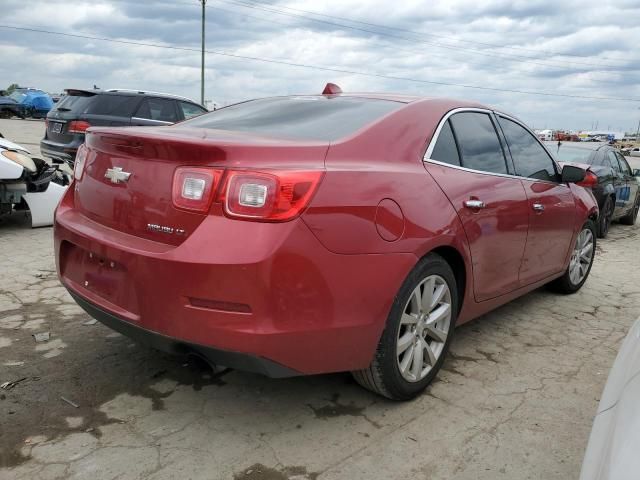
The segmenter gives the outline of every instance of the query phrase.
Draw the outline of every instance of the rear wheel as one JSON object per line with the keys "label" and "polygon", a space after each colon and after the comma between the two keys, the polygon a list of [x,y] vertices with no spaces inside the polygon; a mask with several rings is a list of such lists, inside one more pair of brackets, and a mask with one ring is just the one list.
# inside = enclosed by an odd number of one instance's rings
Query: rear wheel
{"label": "rear wheel", "polygon": [[620,222],[626,225],[634,225],[636,221],[640,207],[640,193],[636,197],[633,208],[631,209],[629,213],[620,219]]}
{"label": "rear wheel", "polygon": [[405,281],[394,301],[385,329],[380,340],[373,360],[368,368],[352,373],[357,382],[366,388],[388,398],[396,400],[408,400],[420,394],[436,375],[442,364],[451,341],[457,315],[458,296],[454,274],[447,262],[437,254],[431,254],[422,260]]}
{"label": "rear wheel", "polygon": [[595,257],[596,245],[596,229],[593,220],[588,220],[583,226],[577,237],[573,248],[569,265],[563,276],[557,279],[550,284],[552,288],[560,293],[571,294],[577,292],[583,285],[588,277]]}
{"label": "rear wheel", "polygon": [[599,238],[604,238],[607,236],[612,220],[614,209],[614,202],[612,196],[607,196],[604,203],[599,216],[598,221],[598,229],[597,233]]}

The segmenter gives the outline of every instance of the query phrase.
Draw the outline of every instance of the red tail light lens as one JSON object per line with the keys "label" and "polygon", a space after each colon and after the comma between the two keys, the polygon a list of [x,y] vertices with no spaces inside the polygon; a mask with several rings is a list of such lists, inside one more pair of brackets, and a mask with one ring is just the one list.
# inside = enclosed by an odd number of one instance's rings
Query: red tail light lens
{"label": "red tail light lens", "polygon": [[212,202],[216,188],[222,176],[223,171],[219,169],[196,167],[178,167],[174,174],[172,193],[173,204],[178,208],[200,212],[207,212]]}
{"label": "red tail light lens", "polygon": [[73,121],[69,122],[68,127],[68,133],[85,133],[87,129],[91,126],[88,122],[79,120],[75,120],[77,121]]}
{"label": "red tail light lens", "polygon": [[585,175],[585,177],[583,181],[577,183],[577,186],[578,185],[589,188],[595,187],[598,183],[598,178],[593,172],[589,171],[587,171]]}
{"label": "red tail light lens", "polygon": [[222,193],[225,212],[228,216],[260,221],[286,221],[295,218],[308,204],[316,190],[323,176],[323,171],[277,171],[263,172],[240,170],[231,170],[227,176],[226,187]]}

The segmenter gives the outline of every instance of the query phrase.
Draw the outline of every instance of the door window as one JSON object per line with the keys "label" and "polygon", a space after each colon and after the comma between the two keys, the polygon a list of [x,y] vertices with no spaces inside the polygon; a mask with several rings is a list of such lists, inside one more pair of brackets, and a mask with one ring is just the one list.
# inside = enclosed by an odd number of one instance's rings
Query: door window
{"label": "door window", "polygon": [[607,152],[607,156],[611,164],[611,166],[615,172],[620,173],[622,171],[617,158],[614,151],[610,150]]}
{"label": "door window", "polygon": [[146,98],[140,106],[136,114],[136,117],[141,118],[174,123],[177,121],[177,114],[174,100],[159,98]]}
{"label": "door window", "polygon": [[622,170],[626,175],[633,176],[632,170],[631,169],[628,163],[622,154],[618,152],[615,152],[616,156],[617,157]]}
{"label": "door window", "polygon": [[456,113],[450,117],[452,128],[459,145],[461,157],[461,163],[463,167],[486,172],[504,174],[508,173],[504,154],[493,123],[489,115],[485,113],[471,112]]}
{"label": "door window", "polygon": [[191,103],[185,102],[180,101],[179,104],[182,111],[185,119],[192,118],[207,112],[203,109],[201,107]]}
{"label": "door window", "polygon": [[443,126],[440,132],[432,153],[431,158],[438,161],[453,165],[460,165],[460,159],[458,149],[448,119]]}
{"label": "door window", "polygon": [[549,181],[557,181],[558,177],[554,162],[536,138],[520,125],[515,122],[500,116],[499,122],[505,135],[506,140],[514,162],[517,175],[534,179]]}

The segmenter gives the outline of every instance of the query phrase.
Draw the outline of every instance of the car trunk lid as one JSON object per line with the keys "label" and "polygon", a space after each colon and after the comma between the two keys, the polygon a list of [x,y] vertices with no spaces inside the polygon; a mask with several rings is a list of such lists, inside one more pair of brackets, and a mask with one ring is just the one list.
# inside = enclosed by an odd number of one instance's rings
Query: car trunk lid
{"label": "car trunk lid", "polygon": [[[88,150],[83,173],[80,180],[76,180],[75,201],[80,212],[91,220],[125,233],[173,245],[179,245],[195,230],[209,212],[199,213],[176,208],[172,200],[173,177],[176,170],[180,166],[227,168],[278,169],[323,169],[328,144],[267,138],[243,133],[191,128],[165,127],[139,127],[135,128],[101,128],[89,130],[86,141]],[[112,179],[114,172],[129,173],[126,181],[119,175],[120,181]]]}

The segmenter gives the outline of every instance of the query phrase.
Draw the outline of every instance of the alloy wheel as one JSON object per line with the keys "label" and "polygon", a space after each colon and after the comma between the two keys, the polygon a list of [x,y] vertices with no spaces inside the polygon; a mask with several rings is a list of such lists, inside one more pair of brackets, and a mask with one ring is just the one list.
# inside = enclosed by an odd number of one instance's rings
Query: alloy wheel
{"label": "alloy wheel", "polygon": [[569,275],[571,282],[575,285],[579,285],[585,278],[588,273],[594,254],[594,240],[592,232],[590,229],[585,228],[579,234],[573,250],[569,267]]}
{"label": "alloy wheel", "polygon": [[396,351],[398,368],[403,378],[410,382],[417,382],[425,378],[443,353],[447,337],[450,333],[452,314],[452,306],[451,293],[447,282],[440,275],[430,275],[423,280],[413,291],[403,311],[397,338]]}

